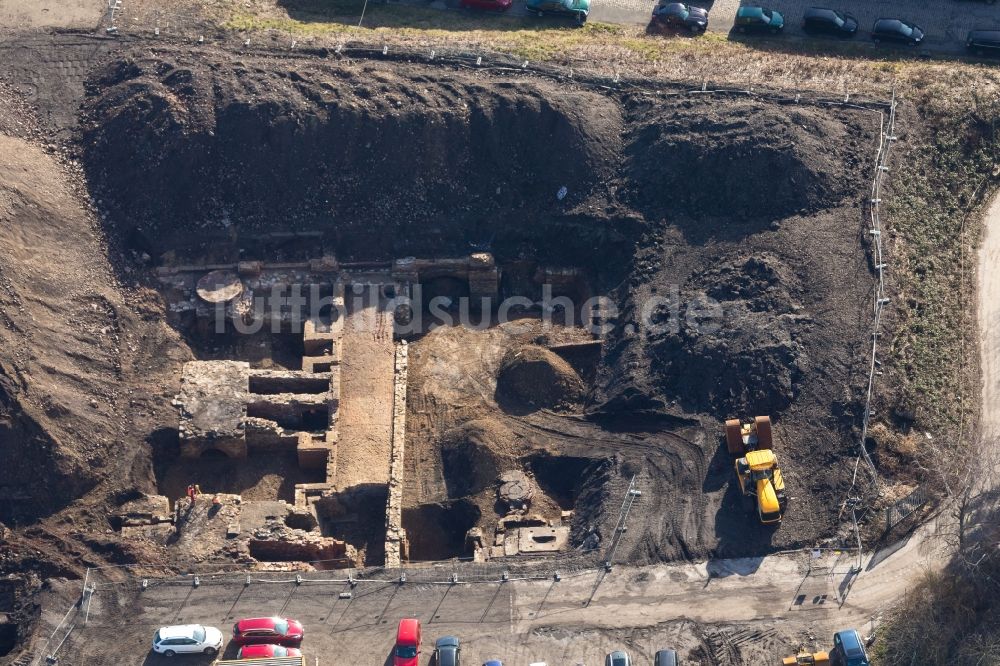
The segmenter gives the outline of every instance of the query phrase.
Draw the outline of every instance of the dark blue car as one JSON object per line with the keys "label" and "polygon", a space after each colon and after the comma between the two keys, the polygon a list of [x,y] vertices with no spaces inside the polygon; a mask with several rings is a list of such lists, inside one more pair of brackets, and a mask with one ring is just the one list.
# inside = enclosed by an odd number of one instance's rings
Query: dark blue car
{"label": "dark blue car", "polygon": [[892,18],[880,18],[874,24],[872,30],[873,41],[877,44],[884,41],[916,46],[923,42],[925,35],[922,29],[915,25],[904,20]]}
{"label": "dark blue car", "polygon": [[831,660],[831,666],[869,666],[869,660],[862,641],[857,631],[853,629],[847,629],[834,634],[834,647],[830,654]]}

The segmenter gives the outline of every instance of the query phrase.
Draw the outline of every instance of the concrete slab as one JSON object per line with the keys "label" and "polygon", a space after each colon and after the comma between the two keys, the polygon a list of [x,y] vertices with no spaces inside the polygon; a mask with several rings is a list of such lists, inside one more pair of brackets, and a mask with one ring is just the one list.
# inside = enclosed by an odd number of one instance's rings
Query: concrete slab
{"label": "concrete slab", "polygon": [[249,396],[249,380],[250,368],[248,363],[237,361],[196,361],[185,364],[182,377],[180,393],[174,403],[180,410],[180,430],[181,455],[185,457],[199,457],[206,449],[216,448],[235,458],[246,457],[245,423]]}

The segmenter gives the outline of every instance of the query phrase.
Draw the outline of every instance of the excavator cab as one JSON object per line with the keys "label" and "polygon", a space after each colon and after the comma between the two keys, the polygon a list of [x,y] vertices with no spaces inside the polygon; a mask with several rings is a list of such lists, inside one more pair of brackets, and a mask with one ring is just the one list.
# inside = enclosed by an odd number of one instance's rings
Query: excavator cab
{"label": "excavator cab", "polygon": [[737,459],[735,465],[736,473],[742,494],[748,497],[752,496],[756,498],[758,516],[763,524],[780,523],[785,503],[784,482],[773,451],[765,449],[748,452],[744,457]]}

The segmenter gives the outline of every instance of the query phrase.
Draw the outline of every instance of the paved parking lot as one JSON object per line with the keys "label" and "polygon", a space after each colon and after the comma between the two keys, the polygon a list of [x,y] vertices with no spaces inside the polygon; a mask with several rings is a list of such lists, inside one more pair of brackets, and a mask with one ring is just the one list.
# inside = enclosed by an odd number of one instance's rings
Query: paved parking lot
{"label": "paved parking lot", "polygon": [[[927,32],[926,45],[921,50],[925,52],[959,53],[964,49],[964,41],[969,30],[986,27],[1000,28],[1000,4],[991,5],[975,0],[756,0],[749,1],[730,0],[690,0],[691,4],[703,7],[710,11],[709,29],[713,32],[730,33],[738,7],[742,4],[758,4],[777,10],[785,16],[787,22],[785,34],[772,39],[791,41],[807,39],[800,27],[802,16],[806,8],[813,6],[826,6],[852,15],[859,20],[862,32],[853,39],[876,48],[871,42],[869,32],[874,21],[882,16],[900,18],[916,23]],[[591,19],[600,21],[641,25],[648,23],[655,0],[592,0]],[[752,40],[765,38],[753,36],[745,39]],[[877,48],[900,48],[881,46]]]}
{"label": "paved parking lot", "polygon": [[[451,634],[463,641],[463,664],[480,664],[493,657],[513,666],[545,661],[551,666],[599,666],[610,650],[626,648],[639,666],[650,663],[657,649],[675,648],[687,663],[772,664],[799,648],[826,649],[834,632],[849,626],[869,634],[882,611],[929,571],[936,570],[950,559],[950,543],[937,537],[954,529],[945,513],[882,553],[873,553],[859,575],[852,568],[855,554],[833,550],[641,567],[616,567],[609,574],[581,563],[559,562],[560,576],[540,562],[526,574],[514,572],[502,583],[495,567],[461,564],[406,569],[406,581],[400,584],[397,571],[369,571],[370,578],[351,586],[345,571],[310,572],[296,585],[294,574],[253,572],[247,585],[247,573],[203,574],[196,588],[191,577],[151,580],[145,589],[137,577],[121,583],[121,572],[91,571],[87,579],[98,587],[89,604],[79,604],[80,581],[55,581],[43,597],[38,635],[53,638],[34,647],[35,665],[57,648],[60,666],[161,666],[178,661],[151,654],[150,640],[158,626],[198,622],[217,627],[227,635],[234,619],[278,614],[302,620],[306,634],[303,648],[310,666],[389,666],[395,628],[401,617],[418,617],[424,628],[420,666],[432,666],[433,640]],[[209,666],[211,659],[193,656],[182,661],[193,666]],[[452,571],[462,580],[451,584]]]}
{"label": "paved parking lot", "polygon": [[[43,657],[63,638],[55,623],[75,627],[58,652],[60,666],[160,666],[177,661],[150,653],[150,639],[159,626],[195,622],[217,627],[227,636],[234,620],[244,617],[279,615],[301,620],[307,633],[303,646],[309,666],[346,664],[377,666],[389,664],[396,624],[403,617],[418,617],[424,628],[420,666],[432,666],[433,640],[449,634],[461,639],[464,664],[480,664],[497,657],[510,666],[546,661],[551,666],[598,666],[611,650],[626,648],[638,664],[649,664],[657,649],[675,648],[688,663],[774,664],[801,645],[820,650],[837,629],[853,626],[864,630],[872,616],[940,557],[929,541],[914,538],[885,558],[874,559],[858,578],[850,572],[853,554],[827,550],[818,559],[810,553],[634,568],[564,570],[557,582],[552,572],[531,580],[499,581],[495,575],[479,575],[479,583],[448,584],[451,568],[407,569],[407,581],[401,585],[390,571],[376,574],[384,580],[365,580],[352,587],[342,571],[308,573],[298,585],[289,573],[251,573],[252,583],[245,584],[247,574],[203,575],[197,588],[190,577],[150,581],[144,590],[137,579],[124,583],[100,583],[89,607],[84,604],[65,615],[71,592],[43,602],[41,634],[56,636],[52,643],[38,646],[35,657]],[[193,666],[208,666],[212,659],[196,656],[182,660]],[[236,651],[227,645],[227,657]]]}
{"label": "paved parking lot", "polygon": [[[860,30],[855,40],[870,43],[870,29],[876,19],[883,17],[899,18],[913,22],[924,29],[927,35],[925,51],[962,51],[968,31],[984,27],[1000,27],[1000,5],[991,5],[973,0],[833,0],[829,2],[812,0],[769,0],[764,4],[784,14],[787,22],[787,37],[805,38],[801,28],[801,18],[806,8],[813,6],[827,6],[852,15],[859,20]],[[714,20],[713,29],[728,32],[735,17],[736,9],[740,3],[730,1],[716,3],[721,14],[711,16]]]}
{"label": "paved parking lot", "polygon": [[[591,592],[596,572],[577,584],[565,585],[551,581],[441,585],[368,581],[353,588],[345,584],[302,583],[259,583],[244,586],[237,577],[226,582],[207,580],[197,589],[188,581],[154,582],[144,591],[134,584],[106,587],[95,593],[87,625],[74,632],[59,654],[62,666],[109,664],[124,666],[166,665],[177,660],[150,653],[149,644],[157,627],[167,624],[198,623],[218,627],[227,639],[225,657],[235,657],[236,647],[227,644],[231,623],[242,617],[278,615],[301,620],[307,634],[302,646],[308,664],[376,666],[390,663],[397,620],[406,617],[419,617],[424,631],[420,666],[431,666],[434,639],[453,634],[462,640],[462,662],[478,665],[493,657],[518,666],[544,660],[553,665],[601,664],[606,653],[622,647],[626,635],[629,649],[646,663],[656,650],[671,645],[686,652],[697,647],[699,641],[692,637],[690,621],[666,622],[652,628],[608,632],[583,626],[535,631],[529,626],[534,615],[557,617],[568,609],[580,609]],[[184,657],[184,664],[207,666],[213,659],[200,656]],[[766,647],[780,653],[779,644],[771,639]],[[351,599],[341,598],[340,593],[351,591]]]}

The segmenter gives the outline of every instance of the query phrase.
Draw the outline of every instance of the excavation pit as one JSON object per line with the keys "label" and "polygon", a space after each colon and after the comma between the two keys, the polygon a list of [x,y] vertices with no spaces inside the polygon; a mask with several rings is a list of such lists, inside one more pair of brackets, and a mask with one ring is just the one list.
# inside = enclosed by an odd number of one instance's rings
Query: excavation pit
{"label": "excavation pit", "polygon": [[18,637],[18,624],[7,621],[6,617],[0,613],[0,656],[5,656],[11,653],[17,643]]}
{"label": "excavation pit", "polygon": [[[601,472],[609,454],[591,451],[593,457],[561,454],[558,443],[538,431],[526,431],[521,419],[552,418],[551,427],[558,430],[570,415],[549,409],[513,410],[492,400],[510,350],[531,349],[532,359],[553,360],[574,377],[582,392],[589,388],[554,350],[586,350],[574,356],[583,368],[595,349],[586,330],[545,324],[540,320],[522,320],[480,330],[462,327],[437,330],[409,345],[417,378],[411,381],[410,399],[422,405],[450,401],[473,392],[490,400],[462,413],[471,416],[433,438],[425,438],[424,414],[409,414],[419,430],[408,442],[407,482],[402,525],[410,539],[412,558],[469,557],[481,561],[505,558],[550,556],[585,542],[594,514],[593,493],[600,495],[610,479]],[[436,520],[447,521],[446,538],[439,534],[430,542],[420,542],[420,532],[426,529],[424,516],[432,513]],[[461,349],[479,362],[460,366],[459,371],[438,361],[449,357]],[[458,502],[477,508],[474,522],[469,513],[442,510]],[[576,516],[577,502],[585,488],[591,491],[582,516]],[[545,393],[550,387],[523,379],[524,390]],[[420,497],[436,500],[419,504]],[[463,541],[456,536],[465,528]]]}
{"label": "excavation pit", "polygon": [[410,557],[412,561],[433,561],[449,559],[455,557],[467,557],[465,542],[467,531],[477,525],[481,516],[480,509],[473,503],[464,499],[452,502],[426,505],[403,509],[403,522],[409,539]]}
{"label": "excavation pit", "polygon": [[[294,502],[316,512],[322,533],[350,538],[366,559],[405,551],[408,539],[413,560],[467,554],[466,533],[480,528],[486,547],[497,547],[493,537],[512,507],[497,494],[504,472],[524,472],[534,492],[522,518],[569,530],[569,547],[607,541],[628,479],[661,489],[622,549],[634,561],[746,554],[750,526],[726,520],[727,473],[716,461],[714,427],[726,417],[770,411],[793,449],[786,457],[789,480],[850,454],[851,397],[859,370],[856,351],[867,338],[865,262],[857,246],[857,219],[879,113],[862,108],[773,103],[766,97],[646,95],[562,85],[533,76],[483,76],[414,64],[297,59],[292,67],[248,54],[240,64],[168,47],[97,75],[84,109],[82,151],[92,195],[100,199],[107,230],[154,270],[169,316],[198,362],[237,363],[240,387],[212,400],[221,417],[206,429],[197,402],[180,395],[180,452],[195,461],[222,451],[229,462],[294,451],[303,475],[295,478]],[[769,548],[793,547],[829,534],[836,519],[831,492],[799,500]],[[367,514],[351,498],[385,498],[383,549]],[[615,311],[583,307],[594,295],[613,295]],[[702,301],[720,306],[715,328],[703,326]],[[431,519],[439,516],[450,525],[426,536],[413,532]],[[291,307],[298,284],[309,317],[298,321]],[[399,348],[410,343],[410,374],[400,370]],[[528,534],[525,544],[562,542]]]}

